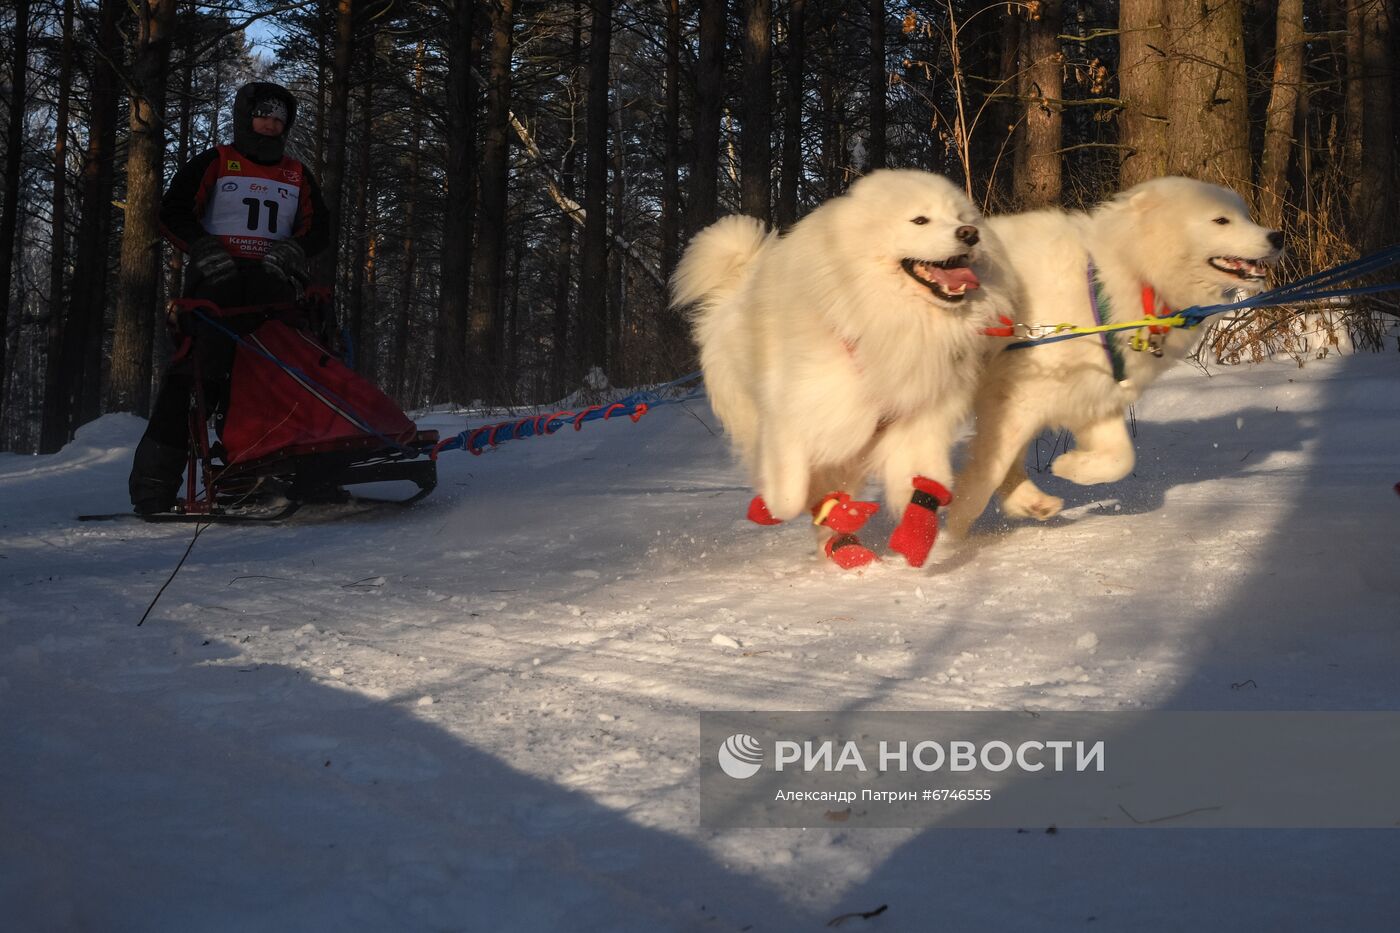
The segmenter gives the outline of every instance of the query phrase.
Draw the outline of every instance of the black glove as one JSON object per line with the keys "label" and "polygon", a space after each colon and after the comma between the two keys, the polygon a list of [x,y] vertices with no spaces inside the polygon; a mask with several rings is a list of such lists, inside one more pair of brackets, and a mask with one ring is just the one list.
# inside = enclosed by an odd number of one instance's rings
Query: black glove
{"label": "black glove", "polygon": [[294,239],[284,239],[270,243],[262,260],[265,270],[294,286],[304,286],[310,278],[306,254],[300,242]]}
{"label": "black glove", "polygon": [[236,276],[237,270],[234,260],[219,239],[213,236],[204,236],[193,241],[189,246],[190,262],[199,272],[204,281],[210,284],[217,285],[232,279]]}

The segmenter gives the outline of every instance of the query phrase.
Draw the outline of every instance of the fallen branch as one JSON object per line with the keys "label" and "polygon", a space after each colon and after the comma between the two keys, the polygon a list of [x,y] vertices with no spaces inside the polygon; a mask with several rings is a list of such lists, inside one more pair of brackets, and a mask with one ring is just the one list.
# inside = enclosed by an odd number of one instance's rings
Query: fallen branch
{"label": "fallen branch", "polygon": [[180,570],[191,552],[194,545],[203,531],[210,526],[209,522],[197,525],[194,533],[184,553],[170,575],[154,597],[137,623],[138,627],[144,624],[158,601]]}

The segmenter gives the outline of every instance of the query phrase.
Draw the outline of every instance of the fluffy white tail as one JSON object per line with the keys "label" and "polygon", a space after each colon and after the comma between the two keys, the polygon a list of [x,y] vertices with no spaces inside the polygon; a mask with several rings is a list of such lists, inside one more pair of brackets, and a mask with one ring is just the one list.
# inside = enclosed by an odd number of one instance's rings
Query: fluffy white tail
{"label": "fluffy white tail", "polygon": [[719,220],[696,235],[684,253],[672,277],[672,304],[677,307],[695,304],[710,304],[733,291],[740,284],[745,267],[762,248],[769,234],[762,222],[752,217],[733,215]]}
{"label": "fluffy white tail", "polygon": [[741,294],[750,266],[772,237],[761,222],[751,217],[734,215],[724,218],[700,232],[685,251],[672,278],[673,302],[674,306],[693,306],[690,315],[694,338],[700,349],[700,361],[711,406],[729,433],[741,460],[754,476],[759,417],[753,393],[752,340],[748,324],[749,312]]}

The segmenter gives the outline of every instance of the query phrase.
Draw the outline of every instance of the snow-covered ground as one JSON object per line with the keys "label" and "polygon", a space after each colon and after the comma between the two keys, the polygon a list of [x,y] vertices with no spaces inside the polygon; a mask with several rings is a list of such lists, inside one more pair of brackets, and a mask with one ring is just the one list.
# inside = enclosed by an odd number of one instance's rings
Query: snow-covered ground
{"label": "snow-covered ground", "polygon": [[816,562],[805,527],[758,528],[741,520],[749,494],[703,401],[658,409],[635,425],[614,422],[506,445],[481,457],[445,454],[439,490],[412,509],[304,512],[283,526],[207,528],[144,627],[134,624],[190,543],[190,526],[77,523],[74,515],[125,508],[125,471],[141,421],[107,416],[54,457],[0,456],[0,919],[5,930],[817,930],[838,913],[889,908],[843,928],[877,930],[1394,930],[1400,913],[1400,837],[1395,830],[1325,832],[1188,830],[709,830],[698,828],[697,710],[1168,709],[1400,709],[1400,498],[1400,370],[1388,355],[1174,373],[1137,408],[1140,466],[1127,482],[1091,489],[1043,479],[1070,507],[1048,526],[983,519],[976,537],[923,573],[888,562],[855,576]]}

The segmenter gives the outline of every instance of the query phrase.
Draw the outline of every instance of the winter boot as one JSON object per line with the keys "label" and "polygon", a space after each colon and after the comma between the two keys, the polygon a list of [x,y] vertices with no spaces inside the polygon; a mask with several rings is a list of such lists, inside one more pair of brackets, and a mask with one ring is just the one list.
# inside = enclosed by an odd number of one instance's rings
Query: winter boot
{"label": "winter boot", "polygon": [[129,497],[135,511],[144,516],[173,510],[183,478],[182,473],[187,461],[186,449],[165,444],[145,435],[137,445],[129,478]]}
{"label": "winter boot", "polygon": [[914,567],[922,567],[936,539],[938,531],[938,508],[949,504],[952,500],[952,495],[940,482],[916,475],[913,480],[914,491],[910,502],[906,507],[901,520],[890,538],[889,545],[891,549],[904,555],[909,564]]}

